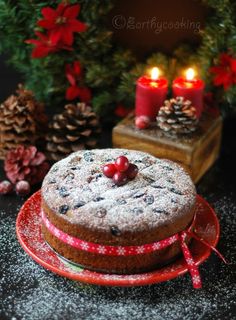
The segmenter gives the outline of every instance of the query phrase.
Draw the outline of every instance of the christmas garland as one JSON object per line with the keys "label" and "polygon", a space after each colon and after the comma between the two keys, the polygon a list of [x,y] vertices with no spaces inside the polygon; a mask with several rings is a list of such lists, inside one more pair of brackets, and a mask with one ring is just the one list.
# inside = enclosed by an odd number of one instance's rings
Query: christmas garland
{"label": "christmas garland", "polygon": [[37,98],[47,103],[48,106],[63,105],[66,100],[72,100],[90,102],[97,113],[109,119],[114,119],[114,116],[124,116],[129,109],[134,105],[135,81],[149,66],[160,65],[170,81],[185,66],[193,65],[197,67],[207,85],[207,91],[212,93],[206,97],[218,102],[223,111],[236,102],[236,60],[234,56],[236,49],[236,28],[235,24],[236,10],[236,3],[232,0],[221,1],[215,0],[201,1],[213,11],[201,33],[202,41],[200,47],[196,50],[185,44],[175,50],[170,57],[158,52],[153,54],[143,63],[137,62],[134,54],[128,50],[124,50],[112,42],[112,32],[106,28],[107,15],[116,1],[105,0],[101,2],[87,0],[73,1],[33,1],[21,0],[16,2],[12,1],[0,1],[0,53],[8,53],[10,63],[24,75],[26,86],[35,92]]}

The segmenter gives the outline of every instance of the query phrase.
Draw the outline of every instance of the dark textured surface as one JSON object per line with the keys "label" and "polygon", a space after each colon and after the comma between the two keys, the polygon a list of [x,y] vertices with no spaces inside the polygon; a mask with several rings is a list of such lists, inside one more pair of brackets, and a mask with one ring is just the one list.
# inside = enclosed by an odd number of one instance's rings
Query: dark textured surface
{"label": "dark textured surface", "polygon": [[203,290],[193,290],[189,274],[165,283],[145,287],[129,288],[110,288],[94,286],[86,286],[60,277],[44,269],[33,261],[23,251],[16,239],[15,232],[15,221],[17,212],[24,200],[13,195],[0,198],[1,207],[0,230],[1,252],[0,261],[2,274],[0,290],[1,298],[0,308],[1,312],[0,319],[102,319],[199,319],[232,319],[236,318],[235,305],[235,268],[232,264],[235,260],[235,250],[234,245],[236,226],[235,216],[236,212],[235,182],[233,175],[236,157],[233,138],[236,132],[233,121],[226,123],[221,156],[215,166],[207,173],[198,186],[198,190],[215,208],[221,223],[221,237],[218,247],[230,263],[226,265],[213,254],[200,268],[203,281]]}

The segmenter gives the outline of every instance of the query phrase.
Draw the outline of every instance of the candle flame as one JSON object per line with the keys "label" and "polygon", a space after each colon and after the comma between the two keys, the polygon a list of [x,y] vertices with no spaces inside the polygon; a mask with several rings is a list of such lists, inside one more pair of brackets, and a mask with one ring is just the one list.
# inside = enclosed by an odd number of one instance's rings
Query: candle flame
{"label": "candle flame", "polygon": [[194,79],[195,75],[195,72],[193,68],[188,68],[186,72],[186,80],[190,81]]}
{"label": "candle flame", "polygon": [[160,72],[158,68],[157,67],[153,67],[155,68],[152,68],[151,73],[151,79],[153,80],[157,80],[159,78]]}

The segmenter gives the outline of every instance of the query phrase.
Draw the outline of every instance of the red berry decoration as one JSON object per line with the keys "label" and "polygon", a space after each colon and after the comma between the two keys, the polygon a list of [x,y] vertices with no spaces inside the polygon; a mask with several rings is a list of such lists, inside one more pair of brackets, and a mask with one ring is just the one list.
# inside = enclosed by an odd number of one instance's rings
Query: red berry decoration
{"label": "red berry decoration", "polygon": [[149,127],[150,123],[150,119],[146,116],[138,116],[140,117],[136,117],[135,120],[135,125],[137,128],[143,130],[141,129],[145,129]]}
{"label": "red berry decoration", "polygon": [[138,168],[135,164],[129,163],[129,160],[124,156],[119,156],[115,161],[115,163],[110,163],[103,166],[102,170],[104,175],[109,178],[112,178],[114,183],[119,186],[126,184],[128,180],[131,180],[135,178],[138,172]]}
{"label": "red berry decoration", "polygon": [[126,184],[128,180],[128,178],[126,174],[127,173],[121,172],[116,172],[113,177],[113,181],[116,185],[120,186]]}
{"label": "red berry decoration", "polygon": [[28,195],[30,192],[30,185],[28,181],[22,180],[18,182],[17,181],[15,188],[17,194],[23,196]]}
{"label": "red berry decoration", "polygon": [[115,163],[116,169],[120,172],[124,172],[128,169],[129,165],[129,159],[128,161],[127,157],[123,156],[119,156],[116,160]]}
{"label": "red berry decoration", "polygon": [[10,181],[6,180],[5,180],[1,182],[0,183],[0,195],[5,195],[11,193],[13,189],[13,186]]}
{"label": "red berry decoration", "polygon": [[130,163],[132,164],[129,164],[129,166],[126,172],[125,172],[128,178],[130,179],[134,179],[136,176],[138,172],[138,167],[134,164]]}
{"label": "red berry decoration", "polygon": [[117,171],[116,166],[114,164],[110,163],[111,164],[105,164],[107,165],[103,166],[102,170],[104,175],[109,178],[112,178]]}

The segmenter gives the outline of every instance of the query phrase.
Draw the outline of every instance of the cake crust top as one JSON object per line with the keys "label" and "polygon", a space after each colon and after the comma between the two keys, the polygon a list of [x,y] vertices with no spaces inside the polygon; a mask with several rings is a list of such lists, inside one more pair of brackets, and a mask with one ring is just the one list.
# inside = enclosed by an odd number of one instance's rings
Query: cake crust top
{"label": "cake crust top", "polygon": [[[180,218],[185,216],[194,207],[196,199],[196,189],[191,179],[181,166],[169,160],[158,159],[144,152],[124,149],[96,149],[88,151],[79,151],[72,154],[66,158],[54,164],[44,179],[42,186],[42,197],[48,208],[70,223],[97,229],[104,231],[113,229],[114,233],[125,231],[152,229],[175,221],[176,217]],[[122,186],[116,186],[112,180],[103,175],[102,170],[103,165],[114,162],[120,155],[126,156],[130,162],[136,164],[139,170],[138,174],[135,179]]]}

